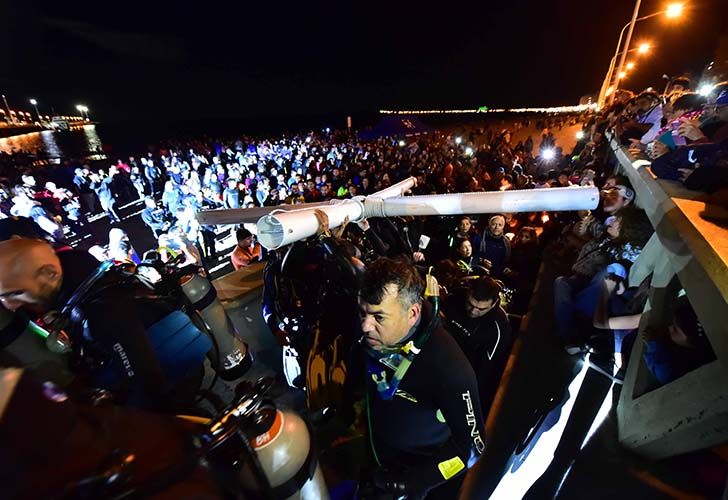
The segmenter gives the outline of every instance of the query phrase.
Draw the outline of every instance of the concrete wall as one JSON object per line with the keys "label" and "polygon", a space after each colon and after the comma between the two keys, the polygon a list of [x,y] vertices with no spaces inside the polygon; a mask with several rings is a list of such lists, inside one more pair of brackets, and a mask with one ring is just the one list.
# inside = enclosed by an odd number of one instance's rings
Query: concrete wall
{"label": "concrete wall", "polygon": [[715,362],[701,367],[665,386],[655,389],[642,358],[643,343],[639,337],[634,346],[617,410],[620,443],[638,453],[653,458],[667,457],[728,442],[728,230],[701,217],[705,210],[728,217],[726,210],[706,204],[707,195],[686,190],[681,184],[655,179],[649,169],[649,162],[635,160],[612,139],[612,146],[619,164],[620,173],[628,177],[636,191],[638,205],[645,210],[656,232],[630,271],[630,285],[635,286],[652,273],[650,297],[640,327],[640,335],[646,328],[664,326],[671,318],[670,311],[680,288],[684,288],[688,298],[703,326],[717,358]]}

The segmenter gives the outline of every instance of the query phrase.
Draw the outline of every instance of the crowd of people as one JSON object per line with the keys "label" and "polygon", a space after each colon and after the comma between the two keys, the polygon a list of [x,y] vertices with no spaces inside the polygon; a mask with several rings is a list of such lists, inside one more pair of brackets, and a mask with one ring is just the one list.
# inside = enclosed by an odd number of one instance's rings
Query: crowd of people
{"label": "crowd of people", "polygon": [[[646,155],[653,160],[652,171],[659,177],[684,181],[688,187],[715,191],[726,184],[725,156],[728,133],[728,85],[719,83],[708,97],[691,92],[688,79],[680,78],[662,96],[650,90],[635,95],[622,90],[612,105],[597,114],[530,118],[488,127],[470,125],[402,140],[388,136],[366,142],[347,132],[328,132],[260,139],[245,137],[230,139],[172,141],[142,155],[128,157],[102,169],[65,162],[61,166],[35,172],[17,163],[27,155],[4,155],[2,164],[6,178],[0,191],[0,215],[30,217],[54,239],[63,239],[65,230],[82,236],[88,229],[88,217],[101,211],[115,225],[121,221],[118,206],[139,200],[145,204],[140,217],[156,239],[155,249],[167,258],[182,254],[186,261],[205,265],[216,261],[221,237],[235,240],[230,259],[235,270],[266,257],[250,227],[217,228],[198,224],[195,216],[201,209],[261,207],[324,201],[371,194],[411,175],[418,181],[413,194],[491,191],[594,185],[604,188],[602,205],[595,212],[504,214],[477,217],[403,218],[392,221],[371,221],[386,256],[406,253],[420,265],[433,265],[445,289],[454,287],[463,277],[487,275],[504,283],[514,312],[525,313],[541,250],[550,242],[558,242],[560,254],[577,256],[572,274],[556,280],[557,332],[572,351],[581,340],[574,337],[573,308],[594,309],[598,297],[589,289],[602,279],[609,264],[628,265],[616,275],[625,274],[646,241],[649,225],[635,203],[635,193],[625,178],[614,175],[614,160],[610,158],[607,134],[615,134],[634,156]],[[127,236],[115,236],[104,249],[91,248],[95,256],[139,261],[143,252],[137,252]],[[552,133],[576,122],[584,125],[575,149],[566,155]],[[357,227],[347,229],[346,237],[361,243],[364,231]],[[511,138],[525,130],[534,131],[524,140],[515,142]],[[589,297],[587,306],[573,303],[580,294]],[[113,240],[126,242],[119,250]]]}
{"label": "crowd of people", "polygon": [[[356,292],[339,298],[352,307],[351,298],[359,296],[361,347],[376,386],[367,407],[381,454],[379,485],[394,492],[410,492],[414,499],[466,468],[487,444],[482,422],[489,410],[509,355],[519,317],[526,312],[543,256],[548,255],[567,270],[554,281],[555,337],[570,355],[592,351],[594,368],[620,383],[645,305],[649,281],[629,283],[629,271],[654,232],[627,178],[617,174],[608,139],[612,134],[634,154],[650,156],[656,176],[681,181],[691,188],[713,190],[726,186],[726,149],[728,134],[728,84],[720,84],[707,99],[690,92],[688,81],[677,80],[665,96],[647,90],[635,96],[623,91],[611,106],[595,114],[552,117],[532,117],[496,126],[471,125],[414,137],[383,137],[369,142],[343,131],[258,139],[247,137],[169,142],[146,154],[120,159],[103,169],[69,162],[43,172],[17,166],[17,159],[5,155],[0,205],[1,217],[36,222],[39,233],[59,246],[71,235],[88,233],[91,215],[104,213],[114,227],[107,248],[91,250],[98,259],[141,263],[145,254],[125,233],[119,206],[142,202],[141,219],[157,241],[150,250],[163,261],[206,266],[218,258],[218,240],[229,237],[237,242],[229,257],[235,270],[265,259],[278,273],[288,256],[262,249],[251,226],[200,226],[195,215],[206,209],[264,207],[325,201],[372,194],[410,176],[417,180],[412,195],[598,186],[601,190],[600,206],[591,211],[390,218],[347,224],[332,234],[320,213],[321,238],[330,238],[324,250],[310,254],[311,260],[339,248],[351,273],[366,269]],[[645,333],[645,361],[658,383],[667,383],[714,356],[689,303],[683,298],[668,329]],[[281,315],[281,286],[275,278],[266,281],[262,312],[272,331],[300,360],[288,382],[305,388],[306,354],[313,349],[311,339],[297,341],[309,319]],[[582,124],[577,147],[566,153],[553,133],[566,125]],[[306,316],[325,295],[299,293],[290,308]],[[397,366],[417,355],[427,339],[438,348],[425,349],[404,381]],[[437,278],[436,302],[423,301],[426,274]],[[24,297],[0,293],[3,306],[14,311],[24,305]],[[393,424],[407,417],[415,433],[393,432]],[[441,448],[425,457],[416,455],[424,440]],[[414,465],[398,475],[392,471],[410,459]],[[311,280],[319,283],[325,273],[315,266]],[[451,476],[441,473],[443,460],[453,465]],[[524,130],[531,133],[523,142],[512,139]],[[13,250],[12,259],[21,259],[23,248]],[[339,361],[329,360],[331,378]],[[449,392],[435,390],[447,381]],[[458,413],[469,415],[461,423]]]}
{"label": "crowd of people", "polygon": [[605,125],[612,127],[621,144],[628,147],[631,154],[636,158],[644,158],[652,161],[651,172],[659,178],[681,182],[688,188],[712,193],[728,187],[728,82],[722,82],[713,86],[711,91],[706,95],[695,92],[687,78],[678,78],[672,82],[665,95],[649,90],[636,95],[629,92],[622,92],[616,104],[610,109]]}

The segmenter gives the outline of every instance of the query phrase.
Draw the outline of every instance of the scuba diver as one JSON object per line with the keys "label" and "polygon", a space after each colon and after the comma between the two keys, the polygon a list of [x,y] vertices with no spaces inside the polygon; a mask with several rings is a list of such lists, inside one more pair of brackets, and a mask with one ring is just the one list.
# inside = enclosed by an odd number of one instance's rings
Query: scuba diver
{"label": "scuba diver", "polygon": [[[475,463],[483,452],[486,440],[475,374],[460,348],[439,322],[437,296],[439,292],[437,282],[429,276],[427,291],[423,279],[412,265],[400,260],[380,258],[368,266],[359,294],[361,330],[363,334],[355,352],[350,372],[365,375],[364,390],[370,444],[375,466],[363,490],[417,499],[439,486],[447,491],[456,491],[464,471]],[[423,293],[430,299],[423,301]]]}
{"label": "scuba diver", "polygon": [[[162,292],[135,272],[134,266],[114,265],[110,262],[100,263],[88,253],[71,249],[55,250],[44,241],[25,238],[17,238],[0,243],[0,304],[9,312],[21,310],[41,319],[51,333],[46,344],[54,351],[68,353],[70,369],[83,387],[106,389],[118,403],[152,410],[177,411],[192,408],[202,383],[205,357],[216,351],[218,360],[212,366],[224,379],[238,378],[249,368],[251,360],[247,349],[220,345],[223,341],[234,342],[213,332],[202,333],[211,322],[206,318],[196,324],[180,305],[188,291],[176,295]],[[208,287],[198,287],[194,275],[180,286],[194,289],[193,298],[186,297],[202,315],[219,304],[210,290],[209,282],[198,276]]]}
{"label": "scuba diver", "polygon": [[511,326],[506,313],[501,306],[501,297],[502,283],[489,277],[485,276],[466,281],[466,286],[455,290],[448,298],[443,308],[446,316],[445,326],[455,339],[467,357],[475,372],[480,390],[480,400],[483,406],[483,413],[486,415],[494,397],[511,350],[512,342]]}
{"label": "scuba diver", "polygon": [[364,269],[359,249],[351,243],[339,237],[343,230],[334,236],[326,230],[329,221],[322,220],[320,234],[315,238],[293,244],[284,249],[271,251],[264,271],[264,286],[262,310],[264,320],[283,348],[282,353],[283,370],[287,383],[292,387],[306,390],[307,406],[311,412],[339,406],[346,376],[346,359],[355,339],[346,333],[356,330],[357,301],[356,295],[360,278]]}

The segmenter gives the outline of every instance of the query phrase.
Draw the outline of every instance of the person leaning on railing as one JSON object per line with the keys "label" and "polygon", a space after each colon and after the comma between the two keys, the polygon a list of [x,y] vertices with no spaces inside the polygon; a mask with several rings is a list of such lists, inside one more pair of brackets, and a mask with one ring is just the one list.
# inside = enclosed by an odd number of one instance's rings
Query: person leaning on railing
{"label": "person leaning on railing", "polygon": [[[705,122],[711,126],[699,126],[697,120],[682,121],[678,129],[678,134],[694,142],[683,146],[677,147],[655,159],[651,167],[653,173],[660,178],[681,181],[690,189],[712,192],[728,186],[728,90],[723,90],[718,96],[713,104],[707,104],[706,111],[709,115]],[[706,136],[702,129],[710,130],[710,137]],[[664,148],[659,146],[660,151]]]}

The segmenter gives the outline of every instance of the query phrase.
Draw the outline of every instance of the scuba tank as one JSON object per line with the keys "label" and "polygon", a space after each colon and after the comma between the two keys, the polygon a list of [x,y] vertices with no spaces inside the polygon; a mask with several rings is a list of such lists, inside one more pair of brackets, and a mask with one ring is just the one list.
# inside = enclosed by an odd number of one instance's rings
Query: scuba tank
{"label": "scuba tank", "polygon": [[[272,498],[278,500],[329,500],[328,492],[316,454],[309,427],[301,417],[291,411],[278,409],[274,402],[265,398],[265,394],[273,384],[272,378],[258,380],[255,386],[244,394],[237,404],[207,426],[207,431],[201,440],[213,452],[208,456],[211,464],[229,462],[231,456],[237,456],[239,465],[237,477],[245,493],[250,493],[253,498]],[[245,460],[246,455],[253,460]],[[260,485],[266,486],[262,491]]]}
{"label": "scuba tank", "polygon": [[196,273],[185,274],[180,279],[180,286],[184,294],[205,322],[208,332],[214,339],[219,351],[219,357],[218,366],[214,368],[223,380],[234,380],[241,377],[250,368],[253,359],[246,343],[242,342],[236,329],[217,297],[216,291],[209,281]]}
{"label": "scuba tank", "polygon": [[48,344],[51,340],[48,332],[29,319],[24,313],[10,311],[0,305],[0,347],[3,352],[3,357],[7,355],[14,361],[18,361],[24,367],[38,377],[55,383],[62,386],[67,385],[73,377],[69,369],[67,357],[57,350],[50,350]]}

